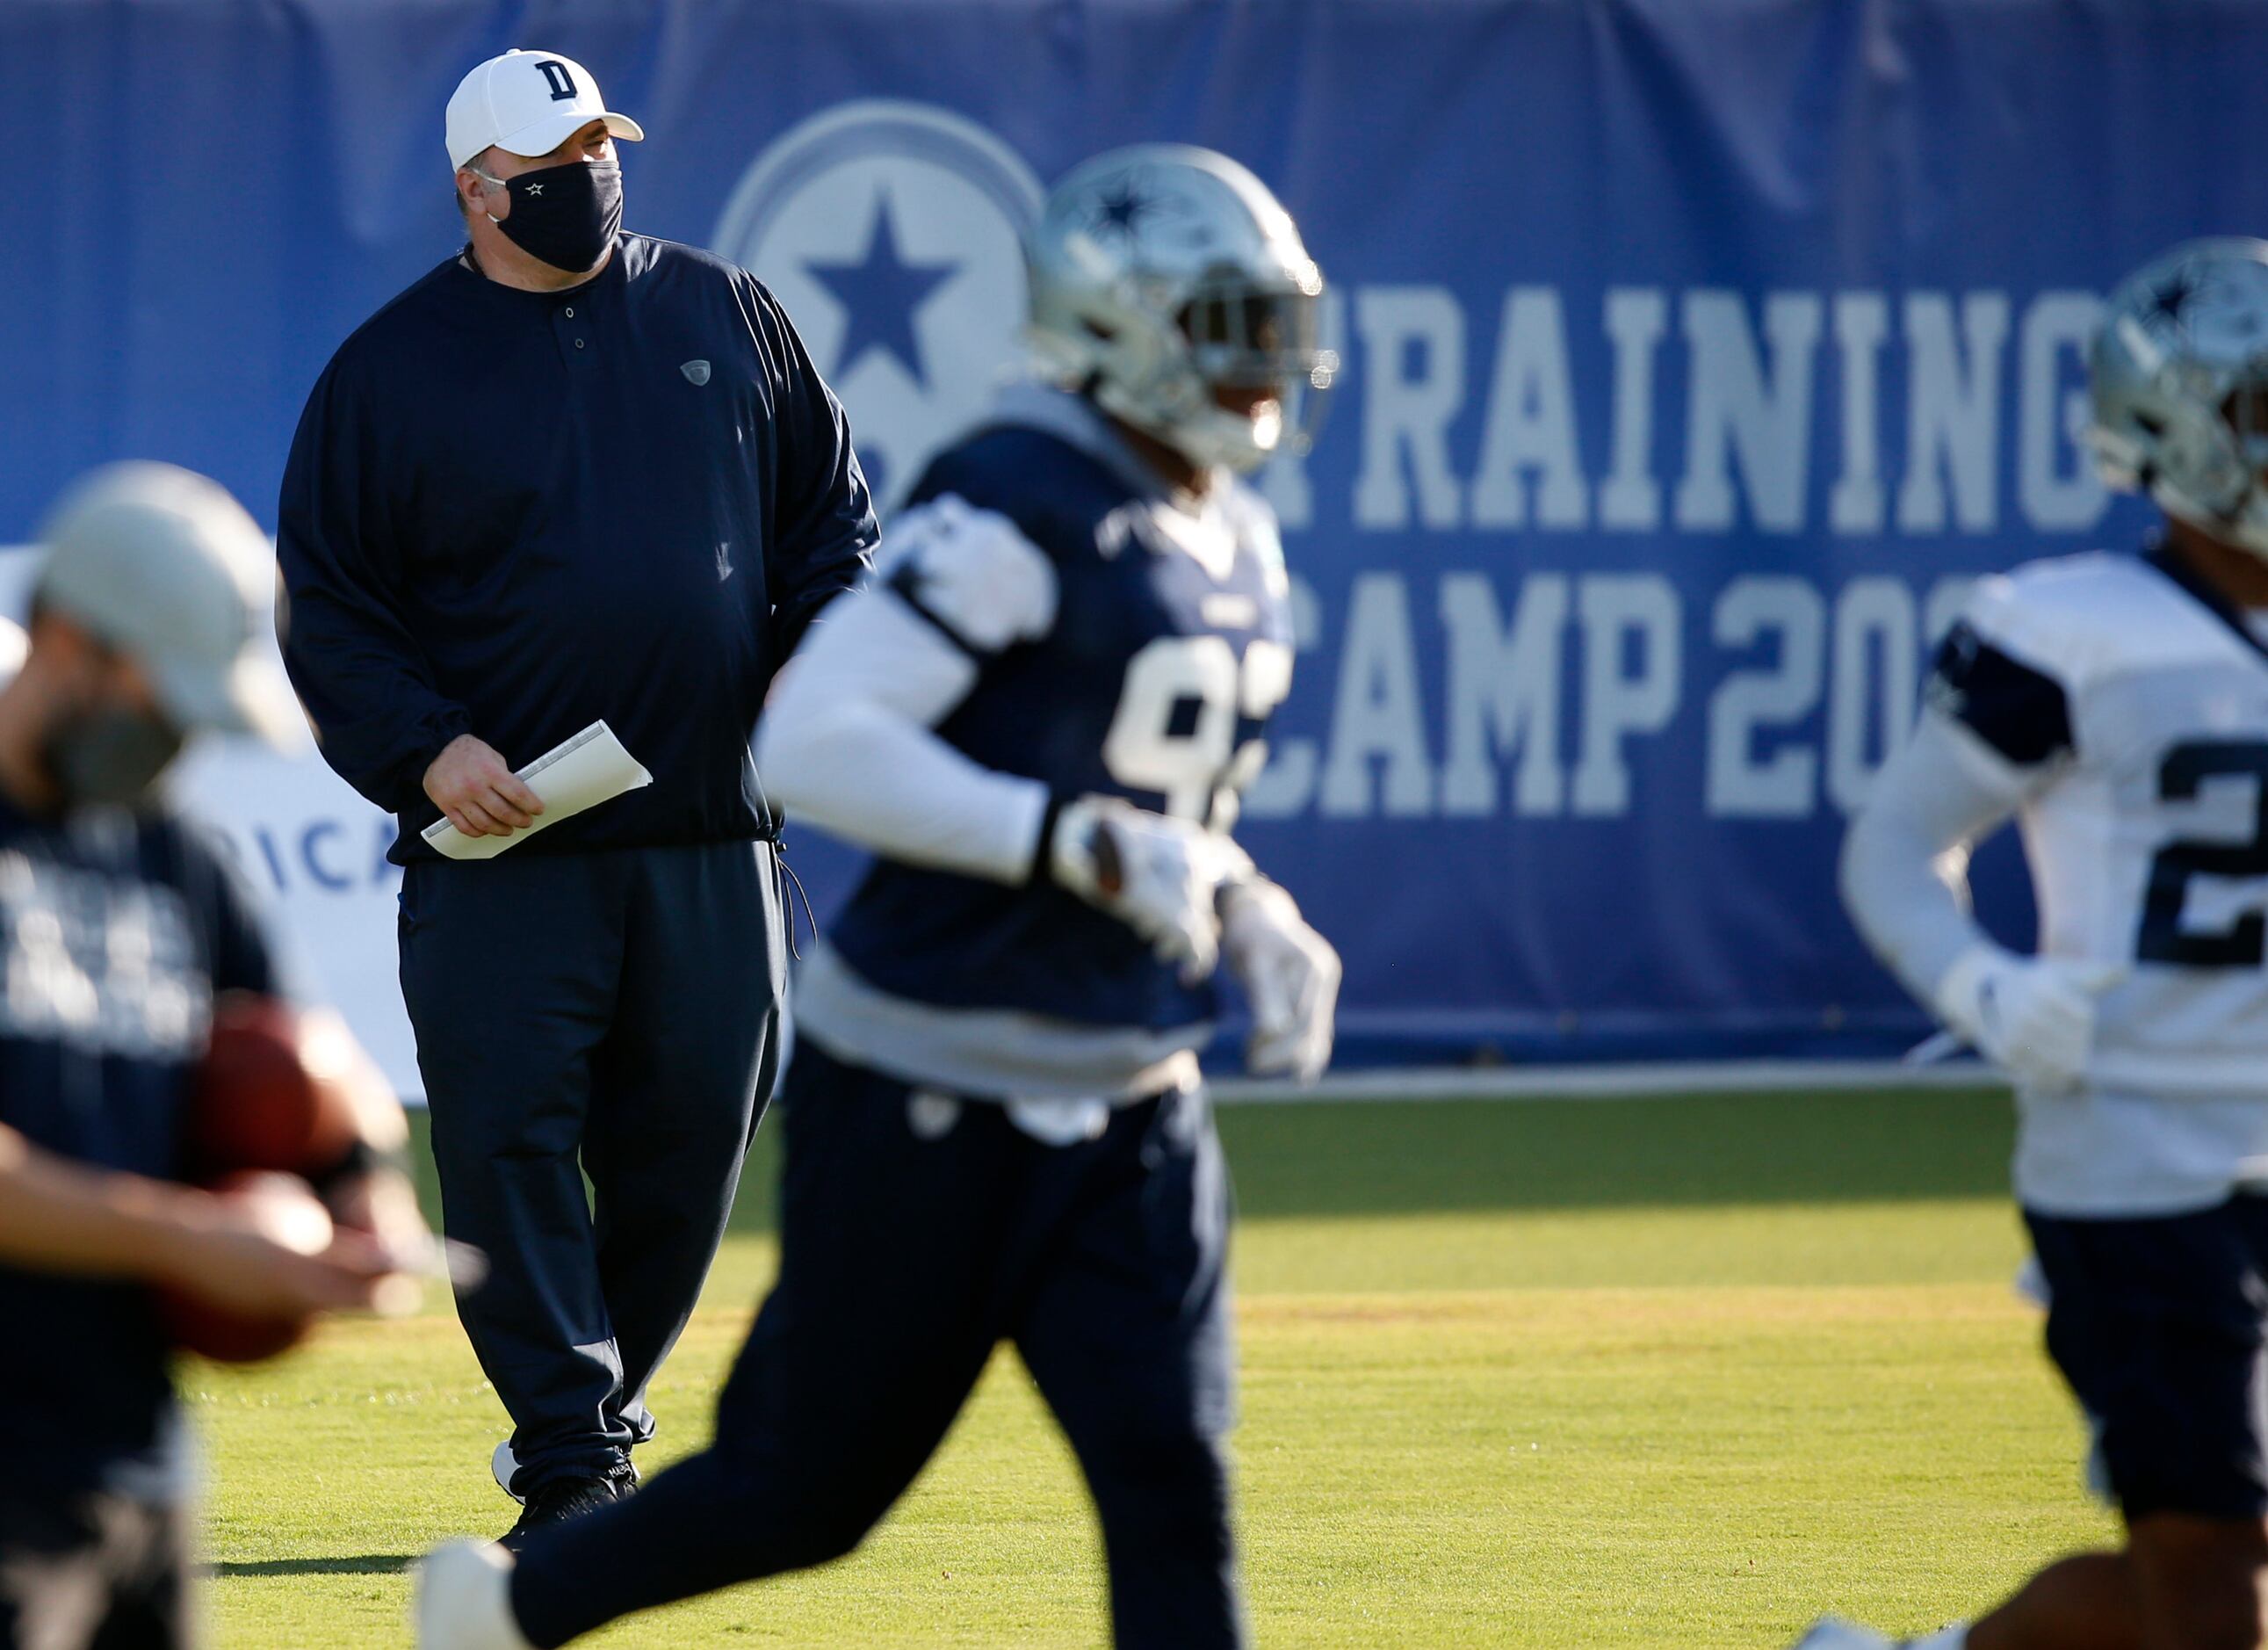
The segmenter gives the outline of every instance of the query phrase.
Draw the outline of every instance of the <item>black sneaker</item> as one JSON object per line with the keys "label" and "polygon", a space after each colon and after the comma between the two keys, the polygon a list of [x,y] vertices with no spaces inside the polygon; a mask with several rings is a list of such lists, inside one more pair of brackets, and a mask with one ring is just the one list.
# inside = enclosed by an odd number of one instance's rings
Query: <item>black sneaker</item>
{"label": "black sneaker", "polygon": [[574,1520],[627,1497],[637,1487],[637,1470],[627,1461],[602,1474],[556,1479],[539,1486],[528,1495],[521,1515],[512,1529],[500,1538],[500,1544],[516,1554],[535,1531]]}

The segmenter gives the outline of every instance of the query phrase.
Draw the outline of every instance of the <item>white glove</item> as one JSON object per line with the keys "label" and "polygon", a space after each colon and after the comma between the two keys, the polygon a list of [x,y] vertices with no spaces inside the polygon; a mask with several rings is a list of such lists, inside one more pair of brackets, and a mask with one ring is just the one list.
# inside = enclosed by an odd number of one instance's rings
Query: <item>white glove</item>
{"label": "white glove", "polygon": [[1223,884],[1254,873],[1250,859],[1226,836],[1188,821],[1138,808],[1120,799],[1089,795],[1063,807],[1047,851],[1055,881],[1123,922],[1149,943],[1160,961],[1177,965],[1182,982],[1192,985],[1211,975],[1219,961],[1219,927],[1215,902]]}
{"label": "white glove", "polygon": [[1255,1075],[1288,1074],[1302,1085],[1315,1081],[1329,1064],[1334,1037],[1336,1001],[1343,975],[1340,959],[1329,943],[1303,919],[1293,898],[1282,888],[1257,877],[1230,889],[1224,900],[1223,941],[1229,961],[1249,1000],[1255,1025],[1246,1050],[1247,1069]]}
{"label": "white glove", "polygon": [[2046,1094],[2069,1093],[2079,1086],[2091,1050],[2099,995],[2117,983],[2127,972],[2122,965],[2049,957],[2021,957],[1989,943],[1979,943],[1960,954],[1946,972],[1933,993],[1935,1007],[1946,1023],[2027,1088]]}

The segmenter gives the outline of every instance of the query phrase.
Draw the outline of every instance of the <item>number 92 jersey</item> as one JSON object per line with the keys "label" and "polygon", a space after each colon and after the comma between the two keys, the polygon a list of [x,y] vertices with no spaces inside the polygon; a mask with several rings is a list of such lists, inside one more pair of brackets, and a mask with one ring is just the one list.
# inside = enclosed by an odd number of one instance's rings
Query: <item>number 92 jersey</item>
{"label": "number 92 jersey", "polygon": [[[935,731],[979,767],[1040,781],[1061,800],[1098,792],[1226,831],[1234,824],[1240,792],[1264,763],[1263,725],[1289,689],[1292,655],[1285,575],[1273,515],[1254,492],[1224,476],[1201,502],[1170,494],[1082,400],[1034,389],[1003,404],[1015,417],[979,431],[933,460],[890,531],[878,580],[976,662],[975,684]],[[1202,1027],[1216,1012],[1211,983],[1186,987],[1125,924],[1043,880],[1018,887],[886,859],[877,862],[830,932],[832,948],[873,989],[925,1005],[1016,1012],[1080,1025],[1162,1033]],[[953,528],[976,510],[1005,516],[1020,540],[989,597]]]}
{"label": "number 92 jersey", "polygon": [[1964,725],[2003,759],[2021,792],[2020,820],[2037,897],[2042,954],[2126,965],[2129,973],[2102,997],[2085,1081],[2091,1092],[2148,1099],[2268,1099],[2268,652],[2243,620],[2170,553],[2142,557],[2095,553],[2036,564],[1980,582],[1963,619],[1947,637],[1929,691],[1934,707]]}

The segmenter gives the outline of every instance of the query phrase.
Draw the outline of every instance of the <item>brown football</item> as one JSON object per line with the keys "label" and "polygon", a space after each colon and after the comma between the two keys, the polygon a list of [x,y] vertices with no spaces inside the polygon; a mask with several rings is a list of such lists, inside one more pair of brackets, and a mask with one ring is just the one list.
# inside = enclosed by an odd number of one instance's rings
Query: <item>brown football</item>
{"label": "brown football", "polygon": [[341,1038],[326,1020],[312,1020],[274,998],[242,997],[225,999],[216,1009],[209,1048],[191,1079],[183,1142],[188,1172],[197,1180],[241,1170],[270,1170],[293,1174],[319,1174],[343,1160],[357,1137],[357,1109],[351,1085],[357,1075],[350,1041],[342,1050],[330,1046]]}
{"label": "brown football", "polygon": [[[254,1363],[280,1355],[304,1338],[314,1322],[313,1316],[273,1317],[249,1315],[215,1304],[186,1289],[166,1288],[158,1293],[160,1311],[175,1347],[216,1361],[236,1364]],[[305,1181],[285,1173],[244,1171],[217,1178],[210,1188],[217,1195],[244,1202],[255,1212],[261,1229],[273,1240],[302,1254],[319,1254],[331,1243],[334,1226],[327,1210]]]}

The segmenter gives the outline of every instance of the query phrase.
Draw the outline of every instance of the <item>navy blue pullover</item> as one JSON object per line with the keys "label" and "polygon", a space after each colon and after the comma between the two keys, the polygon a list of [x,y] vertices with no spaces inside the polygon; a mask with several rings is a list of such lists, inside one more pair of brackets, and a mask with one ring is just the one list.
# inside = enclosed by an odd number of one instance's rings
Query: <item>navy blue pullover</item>
{"label": "navy blue pullover", "polygon": [[343,343],[312,392],[283,482],[277,547],[287,593],[284,657],[331,766],[368,799],[401,817],[394,860],[433,856],[417,833],[438,816],[421,784],[431,761],[459,733],[475,733],[517,768],[602,717],[655,782],[534,836],[519,852],[725,841],[775,833],[747,748],[768,682],[819,608],[863,575],[879,532],[844,416],[773,296],[748,274],[702,250],[626,234],[599,276],[562,293],[533,293],[491,282],[453,256],[388,304]]}

